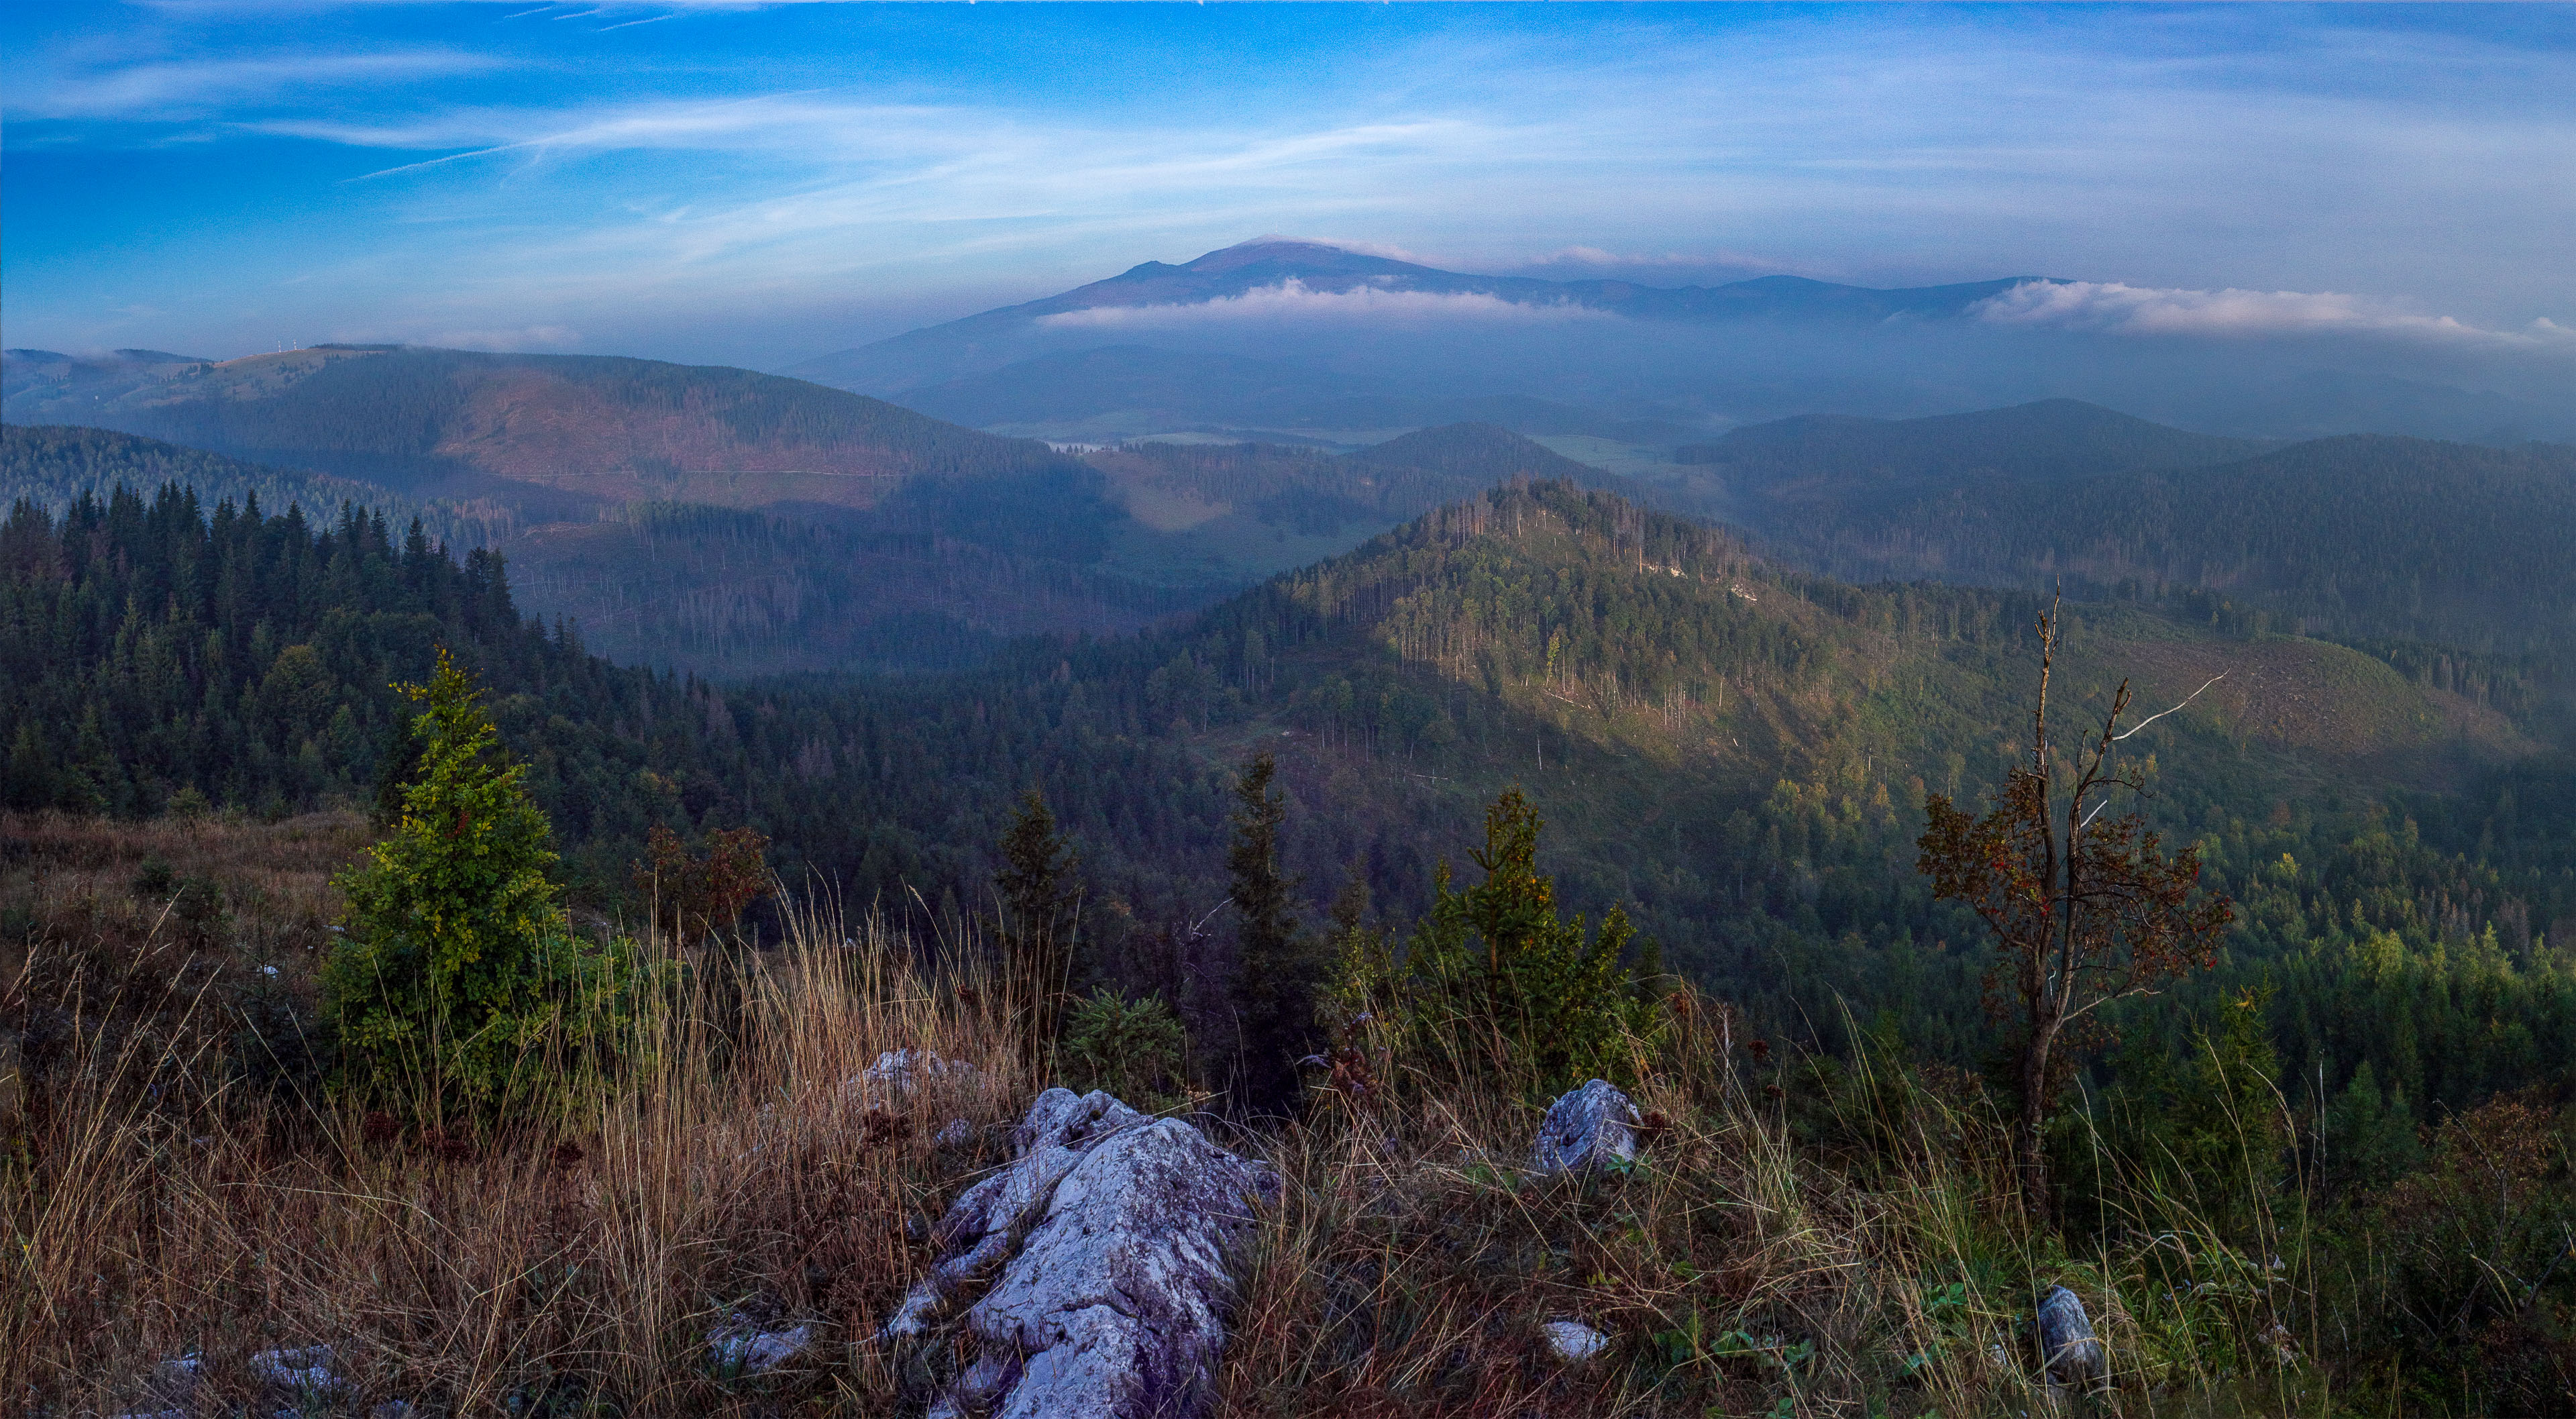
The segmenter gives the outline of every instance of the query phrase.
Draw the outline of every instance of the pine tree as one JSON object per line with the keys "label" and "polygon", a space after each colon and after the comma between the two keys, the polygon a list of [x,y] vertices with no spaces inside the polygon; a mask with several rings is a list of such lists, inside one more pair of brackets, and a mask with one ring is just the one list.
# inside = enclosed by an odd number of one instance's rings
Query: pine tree
{"label": "pine tree", "polygon": [[1005,866],[993,879],[1000,897],[1000,915],[995,927],[1005,953],[1007,974],[1028,1001],[1034,1027],[1030,1038],[1041,1051],[1054,1042],[1065,1004],[1077,929],[1080,891],[1076,876],[1080,857],[1057,828],[1056,819],[1038,789],[1026,789],[1000,844]]}
{"label": "pine tree", "polygon": [[1486,847],[1471,856],[1487,880],[1463,891],[1453,890],[1445,863],[1437,876],[1433,906],[1407,944],[1399,976],[1411,1043],[1423,1064],[1436,1070],[1472,1070],[1528,1080],[1541,1092],[1554,1092],[1596,1076],[1623,1083],[1633,1077],[1632,1042],[1647,1032],[1646,1014],[1622,958],[1633,933],[1623,909],[1613,906],[1593,934],[1579,915],[1568,922],[1558,915],[1552,878],[1536,872],[1535,858],[1543,821],[1519,789],[1511,789],[1488,808]]}
{"label": "pine tree", "polygon": [[459,1105],[487,1112],[563,1094],[561,1086],[606,1063],[637,983],[632,943],[591,941],[575,935],[554,879],[550,825],[523,788],[524,764],[502,762],[495,727],[472,680],[442,649],[430,684],[402,688],[426,707],[416,722],[422,757],[391,834],[336,882],[347,900],[346,940],[324,965],[324,1000],[342,1048],[342,1083],[362,1093],[442,1118]]}
{"label": "pine tree", "polygon": [[1312,1052],[1316,1041],[1315,1003],[1323,972],[1320,947],[1296,918],[1293,903],[1294,882],[1281,872],[1278,843],[1285,818],[1284,797],[1273,790],[1276,762],[1267,752],[1256,755],[1244,768],[1235,789],[1238,805],[1228,857],[1232,901],[1238,916],[1234,998],[1240,1042],[1233,1089],[1238,1107],[1255,1115],[1292,1110],[1299,1088],[1295,1061]]}

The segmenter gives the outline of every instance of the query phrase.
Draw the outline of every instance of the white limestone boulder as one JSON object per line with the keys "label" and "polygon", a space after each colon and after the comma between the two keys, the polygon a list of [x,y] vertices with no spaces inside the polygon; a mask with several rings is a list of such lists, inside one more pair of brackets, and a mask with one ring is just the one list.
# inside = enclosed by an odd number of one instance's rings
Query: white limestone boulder
{"label": "white limestone boulder", "polygon": [[932,1402],[932,1416],[990,1414],[1003,1419],[1184,1419],[1201,1411],[1211,1393],[1233,1291],[1229,1268],[1261,1205],[1277,1200],[1282,1185],[1274,1169],[1219,1148],[1186,1122],[1149,1119],[1102,1092],[1079,1096],[1059,1087],[1041,1095],[1014,1134],[1015,1162],[962,1195],[937,1229],[942,1258],[883,1330],[895,1342],[928,1336],[987,1275],[995,1278],[964,1313],[958,1334],[967,1363]]}

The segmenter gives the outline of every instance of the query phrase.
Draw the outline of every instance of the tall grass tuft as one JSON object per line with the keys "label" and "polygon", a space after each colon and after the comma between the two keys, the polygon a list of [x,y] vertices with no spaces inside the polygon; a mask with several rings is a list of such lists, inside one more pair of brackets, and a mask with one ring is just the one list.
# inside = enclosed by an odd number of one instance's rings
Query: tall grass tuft
{"label": "tall grass tuft", "polygon": [[[699,1413],[803,1399],[890,1403],[894,1384],[854,1349],[920,1269],[927,1230],[959,1183],[999,1157],[995,1126],[1012,1120],[1030,1092],[1007,991],[987,991],[973,968],[923,960],[879,920],[808,901],[788,910],[786,940],[770,950],[709,953],[633,1025],[635,1069],[587,1112],[562,1123],[403,1123],[303,1092],[254,1088],[223,1057],[207,991],[165,1027],[112,1032],[80,1028],[47,1079],[55,1094],[0,1177],[0,1220],[12,1242],[0,1341],[7,1408],[30,1413],[118,1413],[142,1403],[156,1364],[202,1356],[201,1413],[261,1397],[246,1358],[267,1349],[330,1345],[354,1406],[400,1397],[447,1411]],[[809,1324],[819,1342],[790,1375],[727,1375],[709,1356],[712,1330]],[[881,1053],[905,1048],[971,1068],[915,1072],[911,1089],[862,1078]],[[113,1017],[121,1002],[70,996],[74,1015]],[[943,1148],[933,1137],[958,1118],[972,1136]]]}

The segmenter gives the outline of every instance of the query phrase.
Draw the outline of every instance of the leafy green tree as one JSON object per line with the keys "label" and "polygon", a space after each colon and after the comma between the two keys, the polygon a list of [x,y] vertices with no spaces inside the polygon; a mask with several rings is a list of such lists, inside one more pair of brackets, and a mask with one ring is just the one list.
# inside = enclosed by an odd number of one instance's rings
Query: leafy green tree
{"label": "leafy green tree", "polygon": [[1276,761],[1265,751],[1247,763],[1236,784],[1237,809],[1228,856],[1231,901],[1239,915],[1234,996],[1241,1042],[1234,1089],[1239,1105],[1254,1113],[1275,1113],[1293,1106],[1298,1089],[1295,1060],[1311,1051],[1316,1038],[1315,1001],[1324,974],[1320,945],[1296,918],[1293,896],[1296,883],[1281,871],[1278,846],[1285,819],[1285,797],[1274,790]]}
{"label": "leafy green tree", "polygon": [[421,759],[391,834],[336,880],[347,901],[346,938],[323,966],[324,1001],[338,1032],[346,1086],[443,1115],[460,1102],[485,1112],[567,1094],[566,1086],[606,1065],[629,1018],[639,971],[631,941],[592,941],[574,933],[554,878],[550,825],[522,787],[526,765],[502,761],[497,731],[472,680],[442,649],[430,684],[401,687],[426,706],[418,719]]}
{"label": "leafy green tree", "polygon": [[1417,927],[1394,971],[1394,992],[1406,1013],[1406,1044],[1417,1062],[1437,1068],[1473,1069],[1525,1080],[1540,1093],[1559,1091],[1593,1077],[1634,1082],[1634,1042],[1649,1032],[1648,1013],[1622,960],[1633,934],[1623,909],[1613,906],[1593,934],[1579,914],[1568,922],[1556,910],[1553,879],[1536,871],[1535,860],[1543,820],[1521,792],[1512,788],[1488,808],[1485,847],[1471,858],[1487,874],[1483,884],[1455,890],[1445,863],[1437,875],[1432,908]]}

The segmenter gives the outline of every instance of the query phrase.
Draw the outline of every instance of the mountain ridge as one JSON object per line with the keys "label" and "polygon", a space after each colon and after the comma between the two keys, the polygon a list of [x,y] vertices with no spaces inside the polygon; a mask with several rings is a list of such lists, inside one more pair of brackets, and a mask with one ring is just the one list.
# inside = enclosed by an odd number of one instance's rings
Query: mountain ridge
{"label": "mountain ridge", "polygon": [[868,508],[906,476],[1061,470],[1068,461],[1041,444],[961,428],[866,396],[751,371],[607,356],[497,354],[418,347],[320,346],[223,362],[114,367],[106,377],[84,380],[81,365],[47,381],[30,371],[15,379],[6,414],[12,422],[99,425],[260,462],[308,467],[425,496],[490,495],[544,500],[559,510],[658,498],[751,508],[785,501]]}
{"label": "mountain ridge", "polygon": [[1519,305],[1567,305],[1654,321],[1699,322],[1772,318],[1884,319],[1960,315],[1979,302],[2041,277],[2020,277],[1917,288],[1875,289],[1780,275],[1710,286],[1658,287],[1600,277],[1569,281],[1455,272],[1315,242],[1257,238],[1177,264],[1151,261],[1057,294],[986,311],[785,366],[781,373],[878,395],[950,380],[1012,361],[995,357],[1005,345],[1050,317],[1097,309],[1197,305],[1294,283],[1304,291],[1340,295],[1364,287],[1390,293],[1493,297]]}

